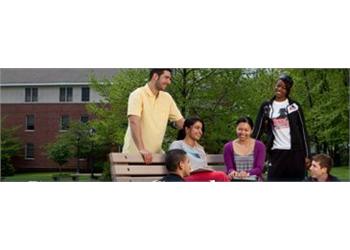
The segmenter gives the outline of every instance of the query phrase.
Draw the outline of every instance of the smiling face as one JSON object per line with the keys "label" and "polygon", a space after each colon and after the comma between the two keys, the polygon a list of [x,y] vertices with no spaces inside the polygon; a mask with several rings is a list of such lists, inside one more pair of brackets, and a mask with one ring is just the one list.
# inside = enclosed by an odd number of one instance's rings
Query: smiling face
{"label": "smiling face", "polygon": [[201,138],[203,134],[203,124],[199,121],[197,121],[189,128],[186,127],[186,136],[190,137],[191,139],[195,141],[199,141]]}
{"label": "smiling face", "polygon": [[171,84],[171,78],[172,80],[171,72],[167,71],[169,70],[164,70],[162,74],[160,75],[159,75],[155,73],[153,77],[155,81],[155,86],[158,91],[165,91],[166,87]]}
{"label": "smiling face", "polygon": [[245,141],[249,139],[250,138],[252,133],[252,129],[248,123],[246,122],[241,122],[237,125],[236,130],[237,138],[241,141]]}
{"label": "smiling face", "polygon": [[318,180],[328,175],[327,173],[327,169],[326,167],[322,167],[319,162],[313,160],[309,169],[311,177],[314,178],[318,179]]}
{"label": "smiling face", "polygon": [[278,81],[275,87],[275,95],[277,100],[282,100],[282,101],[286,99],[287,97],[287,89],[286,85],[282,80],[278,80]]}

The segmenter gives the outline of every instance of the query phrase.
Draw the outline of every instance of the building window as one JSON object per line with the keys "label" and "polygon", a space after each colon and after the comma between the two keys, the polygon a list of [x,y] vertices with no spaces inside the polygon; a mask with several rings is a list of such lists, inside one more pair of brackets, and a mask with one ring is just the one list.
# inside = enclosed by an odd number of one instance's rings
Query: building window
{"label": "building window", "polygon": [[60,102],[64,102],[65,100],[65,94],[66,90],[65,92],[66,89],[64,88],[60,88],[60,93],[59,100]]}
{"label": "building window", "polygon": [[81,119],[81,123],[88,123],[89,119],[89,116],[87,115],[82,115],[80,121]]}
{"label": "building window", "polygon": [[68,130],[69,126],[69,117],[68,115],[65,115],[61,116],[60,126],[60,130]]}
{"label": "building window", "polygon": [[25,88],[25,102],[37,102],[38,100],[38,88]]}
{"label": "building window", "polygon": [[86,102],[90,101],[90,88],[88,87],[82,87],[82,102]]}
{"label": "building window", "polygon": [[34,144],[30,143],[27,143],[25,146],[25,159],[34,159]]}
{"label": "building window", "polygon": [[73,92],[73,88],[71,87],[66,87],[68,88],[63,87],[61,88],[60,89],[60,94],[59,98],[60,102],[72,102]]}
{"label": "building window", "polygon": [[33,130],[35,129],[34,124],[34,115],[27,115],[26,118],[26,130]]}

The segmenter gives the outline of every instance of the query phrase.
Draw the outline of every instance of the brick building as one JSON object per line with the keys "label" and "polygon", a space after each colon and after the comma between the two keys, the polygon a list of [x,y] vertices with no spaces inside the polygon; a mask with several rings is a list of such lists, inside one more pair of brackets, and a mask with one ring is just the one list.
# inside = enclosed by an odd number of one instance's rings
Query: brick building
{"label": "brick building", "polygon": [[[87,122],[90,118],[84,106],[90,102],[98,102],[101,98],[96,92],[89,87],[89,74],[93,73],[97,79],[110,78],[117,73],[117,69],[0,69],[1,113],[1,119],[5,118],[3,125],[5,127],[19,127],[17,134],[22,144],[22,155],[14,158],[14,165],[17,170],[40,170],[57,169],[58,165],[47,158],[44,148],[48,143],[53,142],[59,133],[64,133],[70,121],[78,121]],[[64,166],[71,169],[76,167],[76,161],[72,160]],[[82,167],[86,166],[86,162],[81,162]]]}

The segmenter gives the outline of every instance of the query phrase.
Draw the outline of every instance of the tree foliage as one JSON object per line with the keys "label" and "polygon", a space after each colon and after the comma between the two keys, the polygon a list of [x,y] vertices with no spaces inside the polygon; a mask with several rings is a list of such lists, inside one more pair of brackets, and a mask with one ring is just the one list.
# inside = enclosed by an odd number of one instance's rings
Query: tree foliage
{"label": "tree foliage", "polygon": [[87,123],[73,122],[69,127],[67,131],[59,135],[54,143],[49,144],[46,149],[49,158],[59,164],[60,168],[67,163],[69,159],[74,158],[88,158],[94,155],[97,159],[103,150],[104,152],[105,148],[101,145],[96,143],[96,139],[95,134],[91,132],[92,127]]}
{"label": "tree foliage", "polygon": [[53,160],[55,162],[59,165],[59,172],[61,172],[62,166],[68,162],[69,158],[71,158],[73,154],[70,148],[71,145],[70,145],[65,141],[61,139],[58,139],[57,141],[53,143],[48,145],[47,150],[47,154],[49,159]]}
{"label": "tree foliage", "polygon": [[18,127],[12,128],[4,128],[3,123],[5,118],[2,118],[1,121],[1,176],[9,176],[14,175],[15,171],[15,170],[12,163],[13,156],[14,158],[18,153],[21,147],[21,145],[19,139],[15,136],[17,128]]}
{"label": "tree foliage", "polygon": [[[349,123],[349,69],[259,69],[250,77],[246,79],[246,88],[241,89],[243,93],[248,93],[249,98],[245,98],[243,102],[250,106],[256,108],[246,109],[246,113],[255,117],[260,103],[271,98],[273,94],[273,87],[279,74],[283,72],[289,73],[294,78],[294,85],[291,92],[291,97],[301,103],[304,111],[307,128],[312,147],[314,153],[324,152],[329,154],[334,158],[337,165],[348,163]],[[253,97],[252,102],[250,97]]]}
{"label": "tree foliage", "polygon": [[87,109],[95,116],[95,120],[91,121],[91,126],[96,129],[96,141],[101,144],[106,145],[110,149],[123,144],[124,136],[128,122],[127,117],[127,103],[129,94],[136,88],[146,84],[148,76],[148,71],[144,69],[125,69],[116,74],[111,80],[107,79],[99,82],[95,77],[91,76],[90,85],[94,90],[98,92],[102,99],[99,103],[94,103],[88,104]]}
{"label": "tree foliage", "polygon": [[[223,69],[176,69],[172,86],[169,87],[169,91],[175,100],[184,117],[199,116],[204,120],[207,133],[204,136],[202,142],[208,152],[216,152],[220,151],[225,141],[233,135],[232,125],[234,110],[238,109],[237,102],[238,97],[237,88],[241,82],[241,69],[235,69],[229,70]],[[176,132],[169,130],[165,142],[170,142],[174,140]]]}
{"label": "tree foliage", "polygon": [[[201,143],[205,146],[207,153],[217,153],[222,152],[222,148],[225,142],[236,137],[234,123],[238,117],[248,115],[254,120],[262,102],[271,99],[274,94],[274,87],[279,74],[283,72],[289,73],[294,78],[294,85],[290,96],[301,104],[304,110],[307,127],[313,147],[315,152],[326,152],[335,157],[337,152],[343,155],[343,162],[347,162],[348,153],[349,131],[348,123],[349,119],[349,108],[348,104],[349,92],[349,69],[176,69],[173,75],[173,83],[167,89],[175,100],[184,117],[199,116],[205,121],[206,131]],[[113,79],[100,82],[92,78],[91,85],[103,98],[102,102],[87,105],[89,110],[97,118],[90,123],[97,129],[97,141],[111,147],[116,144],[122,145],[127,126],[127,103],[129,94],[136,88],[145,84],[148,80],[148,70],[142,69],[121,70]],[[169,143],[176,139],[177,130],[168,128],[163,147],[165,150]]]}

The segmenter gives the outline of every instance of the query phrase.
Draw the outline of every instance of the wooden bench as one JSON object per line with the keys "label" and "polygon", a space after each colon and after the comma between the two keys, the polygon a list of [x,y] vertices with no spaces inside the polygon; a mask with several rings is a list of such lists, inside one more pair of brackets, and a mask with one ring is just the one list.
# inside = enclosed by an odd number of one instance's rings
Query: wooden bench
{"label": "wooden bench", "polygon": [[[145,164],[141,155],[129,155],[121,153],[110,153],[111,175],[112,181],[125,182],[140,182],[155,181],[160,179],[168,173],[168,172],[165,166],[165,154],[153,154],[153,161],[152,165],[147,165]],[[223,155],[219,154],[214,155],[207,155],[208,162],[208,166],[218,171],[225,171]]]}

